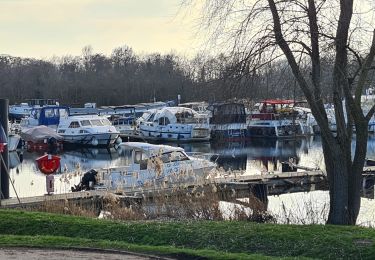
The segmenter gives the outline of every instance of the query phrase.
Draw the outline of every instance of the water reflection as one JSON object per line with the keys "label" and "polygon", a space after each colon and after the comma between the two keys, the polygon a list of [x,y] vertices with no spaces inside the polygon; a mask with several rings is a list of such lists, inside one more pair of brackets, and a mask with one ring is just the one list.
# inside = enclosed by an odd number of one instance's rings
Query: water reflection
{"label": "water reflection", "polygon": [[[248,174],[259,174],[271,171],[281,171],[281,162],[294,158],[301,165],[315,168],[324,166],[320,137],[313,137],[306,139],[292,140],[288,141],[259,139],[251,140],[246,142],[204,143],[180,144],[186,152],[199,153],[209,153],[217,155],[212,157],[219,166],[227,170],[244,170]],[[69,192],[71,187],[79,183],[81,179],[79,172],[83,173],[93,168],[103,168],[124,165],[126,158],[120,150],[113,149],[88,149],[65,151],[61,152],[61,168],[55,176],[55,193]],[[321,215],[321,222],[324,222],[328,201],[328,191],[322,191],[289,193],[299,191],[287,189],[288,193],[278,196],[269,196],[268,209],[279,217],[279,222],[285,222],[287,212],[298,214],[300,218],[306,220],[310,211],[306,205],[308,205]],[[11,178],[20,197],[42,195],[46,193],[45,176],[39,172],[35,163],[35,159],[44,154],[25,152],[24,153],[10,153]],[[359,218],[359,222],[367,223],[374,220],[375,213],[374,190],[370,180],[369,184],[370,189],[364,190],[361,211]],[[369,137],[367,158],[375,158],[375,136]],[[15,194],[10,186],[10,194],[13,198]]]}

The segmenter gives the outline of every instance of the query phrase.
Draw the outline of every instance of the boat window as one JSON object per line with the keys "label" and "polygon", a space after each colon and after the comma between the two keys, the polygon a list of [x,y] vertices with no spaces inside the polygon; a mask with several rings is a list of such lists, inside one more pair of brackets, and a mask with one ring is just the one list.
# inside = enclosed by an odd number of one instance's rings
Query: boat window
{"label": "boat window", "polygon": [[91,124],[95,126],[103,126],[103,122],[102,124],[101,120],[97,119],[93,120],[91,120]]}
{"label": "boat window", "polygon": [[68,113],[66,109],[59,109],[60,118],[61,117],[67,117],[68,115]]}
{"label": "boat window", "polygon": [[74,121],[70,123],[69,128],[79,128],[80,126],[78,122],[76,121]]}
{"label": "boat window", "polygon": [[134,163],[139,164],[143,158],[141,157],[144,157],[141,151],[137,150],[136,149],[134,156]]}
{"label": "boat window", "polygon": [[189,157],[188,159],[187,155],[180,151],[175,151],[171,152],[164,153],[161,155],[161,159],[163,162],[164,163],[179,161],[189,160]]}
{"label": "boat window", "polygon": [[159,118],[159,125],[166,125],[170,124],[170,122],[168,118],[166,117],[163,117]]}
{"label": "boat window", "polygon": [[81,123],[80,124],[83,126],[91,126],[91,124],[89,120],[83,120],[79,122]]}
{"label": "boat window", "polygon": [[155,113],[151,114],[148,120],[149,122],[150,120],[150,122],[154,120]]}
{"label": "boat window", "polygon": [[111,125],[110,121],[106,119],[102,119],[101,121],[103,125],[110,126]]}
{"label": "boat window", "polygon": [[48,118],[53,118],[54,116],[54,110],[52,109],[45,109],[44,114],[45,112],[45,117]]}

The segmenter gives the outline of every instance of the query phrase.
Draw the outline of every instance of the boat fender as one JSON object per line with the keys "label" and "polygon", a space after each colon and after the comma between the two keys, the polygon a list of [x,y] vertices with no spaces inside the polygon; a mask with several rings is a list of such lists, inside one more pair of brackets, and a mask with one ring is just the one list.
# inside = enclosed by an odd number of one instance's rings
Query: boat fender
{"label": "boat fender", "polygon": [[98,141],[96,138],[94,138],[91,140],[91,144],[94,146],[97,146],[99,142]]}

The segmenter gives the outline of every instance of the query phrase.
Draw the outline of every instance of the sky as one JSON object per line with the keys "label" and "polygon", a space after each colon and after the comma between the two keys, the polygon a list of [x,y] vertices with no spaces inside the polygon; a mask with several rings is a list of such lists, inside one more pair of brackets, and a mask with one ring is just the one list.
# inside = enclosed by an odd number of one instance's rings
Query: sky
{"label": "sky", "polygon": [[109,55],[114,48],[126,45],[133,48],[136,53],[150,53],[154,52],[167,53],[172,51],[184,55],[188,55],[194,52],[195,48],[200,44],[196,36],[194,12],[180,11],[180,0],[0,0],[0,54],[8,54],[14,56],[40,58],[45,59],[53,56],[74,55],[80,55],[84,46],[90,45],[95,53],[101,53]]}

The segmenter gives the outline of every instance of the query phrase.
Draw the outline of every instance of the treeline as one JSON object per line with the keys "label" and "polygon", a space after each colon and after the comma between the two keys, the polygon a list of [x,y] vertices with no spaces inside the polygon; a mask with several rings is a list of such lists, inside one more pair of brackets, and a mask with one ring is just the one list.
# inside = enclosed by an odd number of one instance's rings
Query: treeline
{"label": "treeline", "polygon": [[132,104],[140,102],[175,100],[180,93],[183,102],[196,101],[218,101],[237,98],[255,100],[267,98],[303,98],[286,62],[276,62],[260,68],[256,70],[244,67],[239,67],[239,62],[233,58],[221,54],[216,57],[206,57],[201,53],[190,59],[173,54],[161,55],[162,54],[136,55],[130,47],[115,48],[110,56],[92,52],[91,47],[85,47],[80,56],[68,56],[58,57],[48,60],[43,60],[5,56],[0,56],[0,98],[10,98],[10,103],[18,103],[30,98],[55,98],[65,105],[80,106],[87,102],[95,102],[99,105],[113,105]]}

